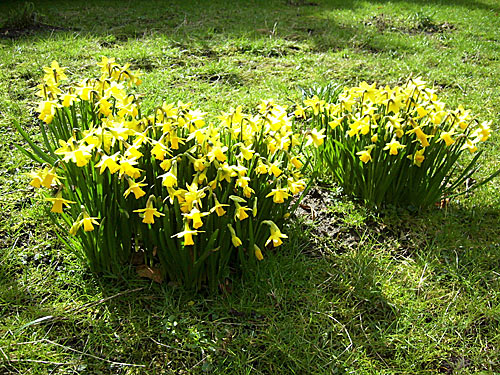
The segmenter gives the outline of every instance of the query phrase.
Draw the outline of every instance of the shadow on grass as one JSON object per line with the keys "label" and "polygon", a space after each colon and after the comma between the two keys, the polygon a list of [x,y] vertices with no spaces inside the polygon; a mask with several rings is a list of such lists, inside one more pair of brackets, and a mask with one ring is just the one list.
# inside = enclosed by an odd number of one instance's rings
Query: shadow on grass
{"label": "shadow on grass", "polygon": [[[347,10],[355,10],[361,6],[362,2],[328,1],[279,0],[268,2],[260,1],[252,2],[249,6],[241,1],[230,6],[224,1],[197,2],[199,1],[171,2],[156,1],[145,3],[129,3],[125,5],[121,2],[90,1],[83,4],[60,0],[59,2],[37,2],[37,9],[53,27],[27,29],[24,37],[45,39],[65,30],[77,30],[77,35],[94,35],[102,38],[101,47],[111,48],[132,39],[154,36],[166,37],[177,43],[178,47],[193,50],[195,56],[197,48],[202,56],[217,58],[217,54],[213,52],[214,45],[232,43],[232,52],[253,54],[266,57],[282,56],[295,53],[302,48],[299,44],[307,43],[317,52],[339,51],[349,47],[369,53],[378,53],[411,50],[405,41],[386,37],[380,38],[375,30],[366,27],[362,24],[340,21],[337,12]],[[275,40],[283,43],[270,47],[260,48],[255,46],[255,41],[269,42]],[[144,61],[143,67],[146,71],[152,68],[152,61]],[[0,8],[8,9],[15,5],[3,4]],[[18,31],[14,34],[18,37],[23,37],[23,32]],[[9,38],[8,33],[2,36]]]}
{"label": "shadow on grass", "polygon": [[[393,338],[414,330],[406,327],[408,307],[387,294],[386,280],[412,259],[419,276],[423,269],[432,274],[429,286],[457,285],[471,295],[486,297],[485,291],[500,287],[493,273],[499,267],[498,232],[485,233],[482,229],[498,220],[498,213],[493,210],[476,208],[474,212],[463,208],[431,212],[417,217],[387,216],[381,219],[389,229],[382,236],[392,236],[402,244],[401,233],[407,237],[405,246],[392,247],[390,239],[384,247],[379,234],[369,232],[374,223],[366,222],[367,228],[359,228],[361,242],[339,252],[334,248],[318,257],[311,256],[312,236],[302,228],[289,228],[290,242],[286,248],[267,252],[258,268],[241,279],[235,277],[228,293],[190,293],[167,284],[156,284],[137,278],[132,268],[119,277],[92,275],[82,270],[68,278],[65,293],[74,296],[74,303],[61,309],[54,294],[63,293],[60,277],[56,281],[52,263],[28,264],[28,272],[44,272],[53,280],[54,289],[45,303],[42,290],[23,298],[23,288],[13,286],[12,293],[20,295],[19,301],[3,314],[19,314],[21,323],[50,315],[58,318],[28,327],[17,335],[16,342],[34,341],[38,344],[14,355],[27,359],[45,358],[42,353],[59,352],[61,365],[39,364],[40,368],[123,374],[135,369],[154,373],[215,371],[219,373],[244,373],[245,369],[252,369],[258,373],[343,373],[343,369],[353,365],[358,355],[382,368],[397,367],[402,355],[411,357],[411,353],[395,345]],[[493,336],[498,322],[479,311],[464,332],[470,335]],[[445,353],[430,363],[422,362],[415,365],[419,371],[437,369],[449,360]],[[428,311],[418,324],[433,327],[442,312]],[[405,286],[405,293],[419,298],[411,289]],[[7,267],[1,277],[8,278],[11,273]],[[7,295],[2,299],[12,301]],[[16,364],[18,370],[26,369]]]}

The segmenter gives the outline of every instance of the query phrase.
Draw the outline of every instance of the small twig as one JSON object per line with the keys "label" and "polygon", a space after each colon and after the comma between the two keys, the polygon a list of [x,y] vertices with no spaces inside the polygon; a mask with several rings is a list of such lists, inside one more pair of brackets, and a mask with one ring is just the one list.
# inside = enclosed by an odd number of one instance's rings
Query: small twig
{"label": "small twig", "polygon": [[[97,301],[90,302],[83,305],[67,309],[65,313],[74,313],[79,312],[90,307],[99,305],[110,300],[124,295],[143,290],[145,288],[144,287],[138,288],[121,292],[109,297],[103,298]],[[61,316],[56,316],[48,315],[50,316],[45,316],[37,319],[25,325],[17,330],[20,331],[29,326],[42,323],[46,323],[61,320],[67,319],[67,317]]]}
{"label": "small twig", "polygon": [[0,351],[3,356],[7,362],[9,362],[9,358],[5,353],[1,347],[0,346]]}
{"label": "small twig", "polygon": [[144,287],[134,289],[125,291],[115,294],[115,295],[103,298],[97,301],[90,302],[78,307],[75,307],[67,310],[67,312],[77,312],[84,309],[101,304],[115,298],[128,294],[140,291],[144,289]]}
{"label": "small twig", "polygon": [[118,362],[114,361],[92,355],[72,348],[52,341],[47,339],[43,339],[42,341],[46,342],[59,347],[78,353],[95,359],[109,363],[115,365],[121,366],[140,367],[147,367],[144,365],[133,364]]}
{"label": "small twig", "polygon": [[182,352],[190,354],[195,354],[194,352],[178,348],[176,348],[166,344],[164,344],[150,337],[150,338],[155,344],[171,349]]}
{"label": "small twig", "polygon": [[55,365],[70,365],[75,363],[67,362],[55,362],[42,360],[24,359],[10,359],[10,362],[14,363],[25,362],[29,362],[46,364]]}
{"label": "small twig", "polygon": [[346,334],[348,338],[350,343],[338,357],[339,357],[347,351],[352,347],[353,347],[353,342],[347,329],[346,326],[339,321],[334,317],[326,313],[322,312],[316,312],[322,314],[323,314],[334,321],[335,322],[340,325]]}
{"label": "small twig", "polygon": [[[9,255],[11,251],[12,252],[17,244],[18,240],[19,240],[20,236],[17,236],[14,242],[14,243],[11,248],[8,255]],[[8,257],[6,256],[0,263],[0,265],[4,263],[4,262]]]}
{"label": "small twig", "polygon": [[30,341],[24,342],[19,342],[13,344],[15,345],[22,345],[33,344],[37,344],[43,341],[43,339],[41,339],[39,340]]}
{"label": "small twig", "polygon": [[421,274],[421,276],[419,282],[417,286],[417,288],[419,291],[421,287],[422,287],[424,279],[424,275],[428,264],[426,263],[424,266],[424,268]]}
{"label": "small twig", "polygon": [[190,371],[197,367],[200,364],[204,361],[206,360],[207,356],[204,357],[198,362],[193,366],[190,369]]}
{"label": "small twig", "polygon": [[[369,344],[372,345],[372,341],[368,336],[365,331],[365,329],[363,326],[362,318],[362,314],[359,314],[360,323],[362,331]],[[387,362],[384,359],[378,352],[374,350],[375,353],[383,363],[387,366],[388,366]]]}

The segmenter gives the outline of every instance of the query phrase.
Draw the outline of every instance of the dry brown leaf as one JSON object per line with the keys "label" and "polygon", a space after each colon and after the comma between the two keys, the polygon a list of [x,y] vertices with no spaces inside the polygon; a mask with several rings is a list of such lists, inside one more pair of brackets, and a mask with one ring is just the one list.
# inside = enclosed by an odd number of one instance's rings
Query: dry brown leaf
{"label": "dry brown leaf", "polygon": [[140,251],[138,252],[133,253],[130,261],[132,265],[143,265],[144,263],[144,252]]}
{"label": "dry brown leaf", "polygon": [[136,271],[139,277],[147,278],[153,280],[153,281],[158,283],[162,283],[163,280],[160,269],[157,267],[152,267],[142,264],[144,265],[139,265],[136,269]]}

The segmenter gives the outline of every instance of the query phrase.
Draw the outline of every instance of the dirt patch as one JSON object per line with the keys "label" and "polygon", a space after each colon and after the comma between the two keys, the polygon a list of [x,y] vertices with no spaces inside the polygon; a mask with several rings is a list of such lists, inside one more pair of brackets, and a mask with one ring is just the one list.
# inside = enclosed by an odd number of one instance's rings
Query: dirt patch
{"label": "dirt patch", "polygon": [[384,213],[374,212],[366,207],[361,203],[356,203],[332,189],[320,187],[313,187],[303,199],[296,210],[295,215],[300,226],[300,230],[305,234],[307,245],[304,252],[312,256],[324,256],[333,249],[337,254],[354,249],[364,242],[369,241],[374,246],[389,246],[398,252],[394,255],[406,257],[411,254],[425,239],[418,236],[412,231],[408,224],[400,220],[392,220],[390,215],[386,217]]}
{"label": "dirt patch", "polygon": [[459,355],[458,356],[452,355],[447,359],[442,362],[440,366],[438,372],[446,374],[454,374],[459,371],[467,368],[472,365],[472,360],[467,357]]}
{"label": "dirt patch", "polygon": [[6,27],[0,28],[0,38],[7,39],[17,39],[25,36],[29,36],[44,32],[69,31],[69,29],[56,26],[49,25],[41,23],[36,24],[25,27]]}
{"label": "dirt patch", "polygon": [[385,31],[406,33],[412,35],[424,33],[425,34],[434,34],[449,31],[456,29],[454,25],[448,22],[436,22],[431,16],[421,13],[416,13],[405,19],[396,18],[383,14],[376,15],[369,18],[364,21],[364,25],[375,27],[380,32],[385,32]]}

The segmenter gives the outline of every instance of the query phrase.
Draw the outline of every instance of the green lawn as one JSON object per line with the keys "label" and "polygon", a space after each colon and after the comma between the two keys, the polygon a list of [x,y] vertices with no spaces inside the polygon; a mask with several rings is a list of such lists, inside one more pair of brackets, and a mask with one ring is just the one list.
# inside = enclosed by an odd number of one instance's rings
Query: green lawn
{"label": "green lawn", "polygon": [[[144,71],[143,84],[138,88],[147,109],[165,101],[192,101],[194,106],[215,115],[239,104],[253,109],[260,99],[273,98],[287,105],[300,98],[299,88],[335,82],[348,85],[366,81],[392,85],[404,82],[409,75],[423,77],[451,107],[461,103],[484,120],[493,120],[494,135],[486,144],[478,180],[498,169],[500,106],[500,4],[496,0],[365,1],[291,0],[245,1],[51,1],[36,1],[34,9],[43,24],[24,32],[0,26],[0,374],[317,374],[500,374],[500,182],[498,178],[473,193],[451,201],[448,206],[416,214],[394,209],[374,213],[342,197],[333,186],[328,203],[315,224],[308,215],[290,221],[287,231],[290,238],[284,247],[261,262],[256,273],[234,278],[225,292],[192,294],[166,283],[160,285],[137,277],[132,266],[118,276],[93,275],[57,239],[54,228],[45,214],[46,203],[34,193],[25,174],[33,166],[13,145],[22,143],[12,124],[15,118],[35,137],[38,132],[35,89],[44,68],[54,59],[80,78],[96,72],[95,62],[105,55]],[[19,7],[18,2],[0,3],[0,15]]]}

